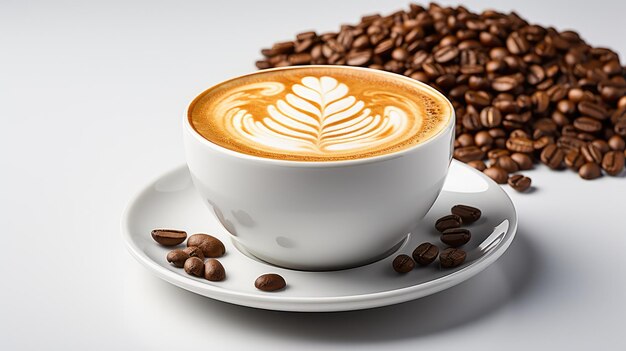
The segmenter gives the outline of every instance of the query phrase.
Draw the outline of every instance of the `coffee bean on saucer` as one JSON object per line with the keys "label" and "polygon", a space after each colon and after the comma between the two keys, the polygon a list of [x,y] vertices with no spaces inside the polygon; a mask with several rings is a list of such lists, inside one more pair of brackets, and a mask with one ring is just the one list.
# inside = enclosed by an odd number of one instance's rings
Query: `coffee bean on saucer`
{"label": "coffee bean on saucer", "polygon": [[453,229],[448,229],[443,232],[440,237],[440,240],[447,245],[453,247],[458,247],[466,244],[471,238],[471,233],[469,230],[462,228],[451,228]]}
{"label": "coffee bean on saucer", "polygon": [[480,209],[471,206],[459,204],[452,207],[451,210],[452,214],[459,216],[462,220],[462,224],[468,224],[472,223],[476,221],[480,218],[482,213]]}
{"label": "coffee bean on saucer", "polygon": [[524,176],[520,174],[515,174],[517,175],[512,175],[508,180],[508,184],[515,190],[519,192],[523,192],[530,188],[531,184],[531,178]]}
{"label": "coffee bean on saucer", "polygon": [[215,258],[223,256],[225,252],[225,248],[222,242],[218,239],[210,235],[206,234],[192,234],[187,241],[187,247],[196,246],[202,249],[204,256],[208,258]]}
{"label": "coffee bean on saucer", "polygon": [[441,252],[439,258],[441,267],[446,268],[451,268],[456,267],[460,265],[464,262],[466,258],[466,254],[463,250],[455,248],[447,248]]}
{"label": "coffee bean on saucer", "polygon": [[186,273],[199,277],[202,277],[204,272],[204,264],[202,260],[200,258],[196,257],[190,257],[185,261],[184,265],[184,269]]}
{"label": "coffee bean on saucer", "polygon": [[500,167],[496,166],[491,166],[483,171],[485,175],[489,176],[494,181],[499,184],[503,184],[507,183],[508,175],[507,171]]}
{"label": "coffee bean on saucer", "polygon": [[221,281],[225,279],[225,270],[222,264],[216,259],[210,259],[206,261],[204,268],[205,268],[204,272],[204,276],[206,280],[213,281]]}
{"label": "coffee bean on saucer", "polygon": [[413,258],[419,265],[424,266],[428,265],[434,261],[437,257],[439,253],[439,249],[436,245],[426,242],[421,244],[413,251],[412,256]]}
{"label": "coffee bean on saucer", "polygon": [[439,218],[436,222],[435,227],[439,232],[442,232],[447,229],[460,227],[463,222],[460,216],[453,214]]}
{"label": "coffee bean on saucer", "polygon": [[592,162],[587,162],[580,167],[579,172],[580,177],[587,180],[595,179],[600,177],[601,175],[601,170],[600,166],[596,163]]}
{"label": "coffee bean on saucer", "polygon": [[205,257],[203,253],[202,249],[196,246],[190,246],[182,250],[185,252],[191,257],[197,257],[204,261]]}
{"label": "coffee bean on saucer", "polygon": [[161,245],[166,246],[175,246],[181,244],[187,237],[187,233],[184,231],[169,229],[154,229],[151,233],[152,238]]}
{"label": "coffee bean on saucer", "polygon": [[396,272],[401,273],[406,273],[411,271],[415,267],[415,263],[411,257],[407,255],[403,254],[396,256],[392,263],[393,268]]}
{"label": "coffee bean on saucer", "polygon": [[183,268],[186,260],[190,258],[190,255],[182,249],[177,249],[169,252],[166,257],[167,261],[174,265],[174,266],[179,268]]}
{"label": "coffee bean on saucer", "polygon": [[271,274],[264,274],[258,277],[255,282],[255,287],[260,290],[269,292],[272,291],[276,291],[285,288],[286,283],[283,277],[277,274],[269,273]]}

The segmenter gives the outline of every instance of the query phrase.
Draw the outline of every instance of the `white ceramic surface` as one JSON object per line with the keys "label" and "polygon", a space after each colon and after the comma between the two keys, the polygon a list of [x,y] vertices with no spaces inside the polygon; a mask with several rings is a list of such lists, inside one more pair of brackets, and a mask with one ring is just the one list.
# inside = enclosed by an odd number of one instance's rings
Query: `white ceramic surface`
{"label": "white ceramic surface", "polygon": [[[194,130],[185,117],[184,136],[187,162],[194,184],[205,202],[235,240],[259,257],[278,265],[295,269],[324,270],[358,266],[380,258],[386,252],[399,244],[411,228],[415,227],[430,208],[441,190],[451,158],[454,133],[454,112],[450,104],[450,118],[439,132],[427,140],[408,149],[380,156],[354,160],[325,162],[296,162],[256,157],[232,151],[207,141]],[[417,85],[448,102],[443,96],[431,87],[411,79],[391,73],[351,67],[341,69],[364,71]],[[292,67],[279,70],[299,69]]]}
{"label": "white ceramic surface", "polygon": [[[495,261],[507,249],[516,232],[517,218],[514,206],[504,191],[487,177],[467,166],[453,161],[448,178],[438,199],[421,224],[413,230],[397,251],[385,258],[365,266],[337,271],[309,272],[280,268],[261,261],[239,250],[226,232],[217,221],[204,215],[206,210],[194,191],[187,167],[180,167],[160,177],[151,183],[132,200],[123,218],[122,228],[124,240],[133,256],[153,273],[171,283],[196,293],[226,302],[258,308],[289,311],[337,311],[361,309],[389,305],[422,297],[453,286],[473,276]],[[451,207],[458,203],[474,205],[482,209],[484,217],[468,227],[472,232],[472,240],[463,247],[469,253],[466,263],[454,269],[442,269],[436,264],[417,268],[408,274],[400,275],[392,271],[391,262],[398,253],[410,254],[418,244],[428,240],[443,248],[433,227],[435,219],[448,213]],[[159,227],[184,229],[190,233],[203,232],[215,235],[223,241],[227,249],[226,255],[220,259],[228,273],[224,282],[212,282],[189,276],[182,270],[169,265],[164,257],[171,248],[161,247],[150,238],[150,230]],[[257,290],[253,285],[256,276],[270,272],[281,274],[289,284],[284,291],[268,293]]]}

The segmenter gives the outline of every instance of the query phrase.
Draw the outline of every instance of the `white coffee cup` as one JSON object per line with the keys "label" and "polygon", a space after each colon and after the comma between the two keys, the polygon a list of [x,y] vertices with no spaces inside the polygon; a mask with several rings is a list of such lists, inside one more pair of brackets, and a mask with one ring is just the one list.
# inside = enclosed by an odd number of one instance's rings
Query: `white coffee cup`
{"label": "white coffee cup", "polygon": [[[450,104],[451,115],[444,127],[430,139],[398,152],[367,158],[353,160],[318,162],[291,161],[257,157],[224,148],[207,140],[195,131],[188,118],[184,118],[184,139],[187,163],[195,186],[203,200],[230,234],[237,245],[260,259],[279,266],[305,270],[330,270],[358,266],[379,259],[401,242],[422,219],[431,207],[442,188],[452,156],[455,124],[454,110]],[[445,97],[425,84],[396,74],[376,71],[388,75],[390,79],[403,80],[420,86],[447,101]],[[368,70],[362,68],[344,67],[348,69]]]}

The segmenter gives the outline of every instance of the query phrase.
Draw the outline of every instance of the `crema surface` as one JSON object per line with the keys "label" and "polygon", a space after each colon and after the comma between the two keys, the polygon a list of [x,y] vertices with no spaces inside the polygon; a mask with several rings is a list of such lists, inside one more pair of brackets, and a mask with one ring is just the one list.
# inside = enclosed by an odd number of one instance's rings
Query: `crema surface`
{"label": "crema surface", "polygon": [[308,161],[327,161],[366,158],[396,152],[423,142],[439,132],[451,118],[452,112],[449,103],[440,95],[429,89],[407,79],[375,71],[351,69],[337,66],[317,66],[265,71],[227,81],[211,88],[196,98],[189,108],[189,120],[194,129],[206,139],[227,149],[259,157],[285,160]]}

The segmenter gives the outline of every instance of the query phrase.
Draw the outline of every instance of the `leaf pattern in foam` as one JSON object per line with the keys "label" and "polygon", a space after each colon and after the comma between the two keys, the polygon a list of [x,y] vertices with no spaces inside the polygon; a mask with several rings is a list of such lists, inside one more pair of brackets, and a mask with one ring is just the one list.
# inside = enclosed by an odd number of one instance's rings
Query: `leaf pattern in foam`
{"label": "leaf pattern in foam", "polygon": [[366,103],[350,95],[348,86],[331,77],[323,76],[321,77],[304,77],[299,84],[294,84],[285,96],[267,107],[267,116],[257,119],[242,108],[232,112],[230,116],[234,127],[240,134],[251,141],[279,151],[305,151],[323,154],[327,153],[353,151],[362,148],[371,147],[389,141],[406,128],[408,123],[406,112],[396,106],[386,106],[382,115],[372,113],[372,109],[366,107]]}

